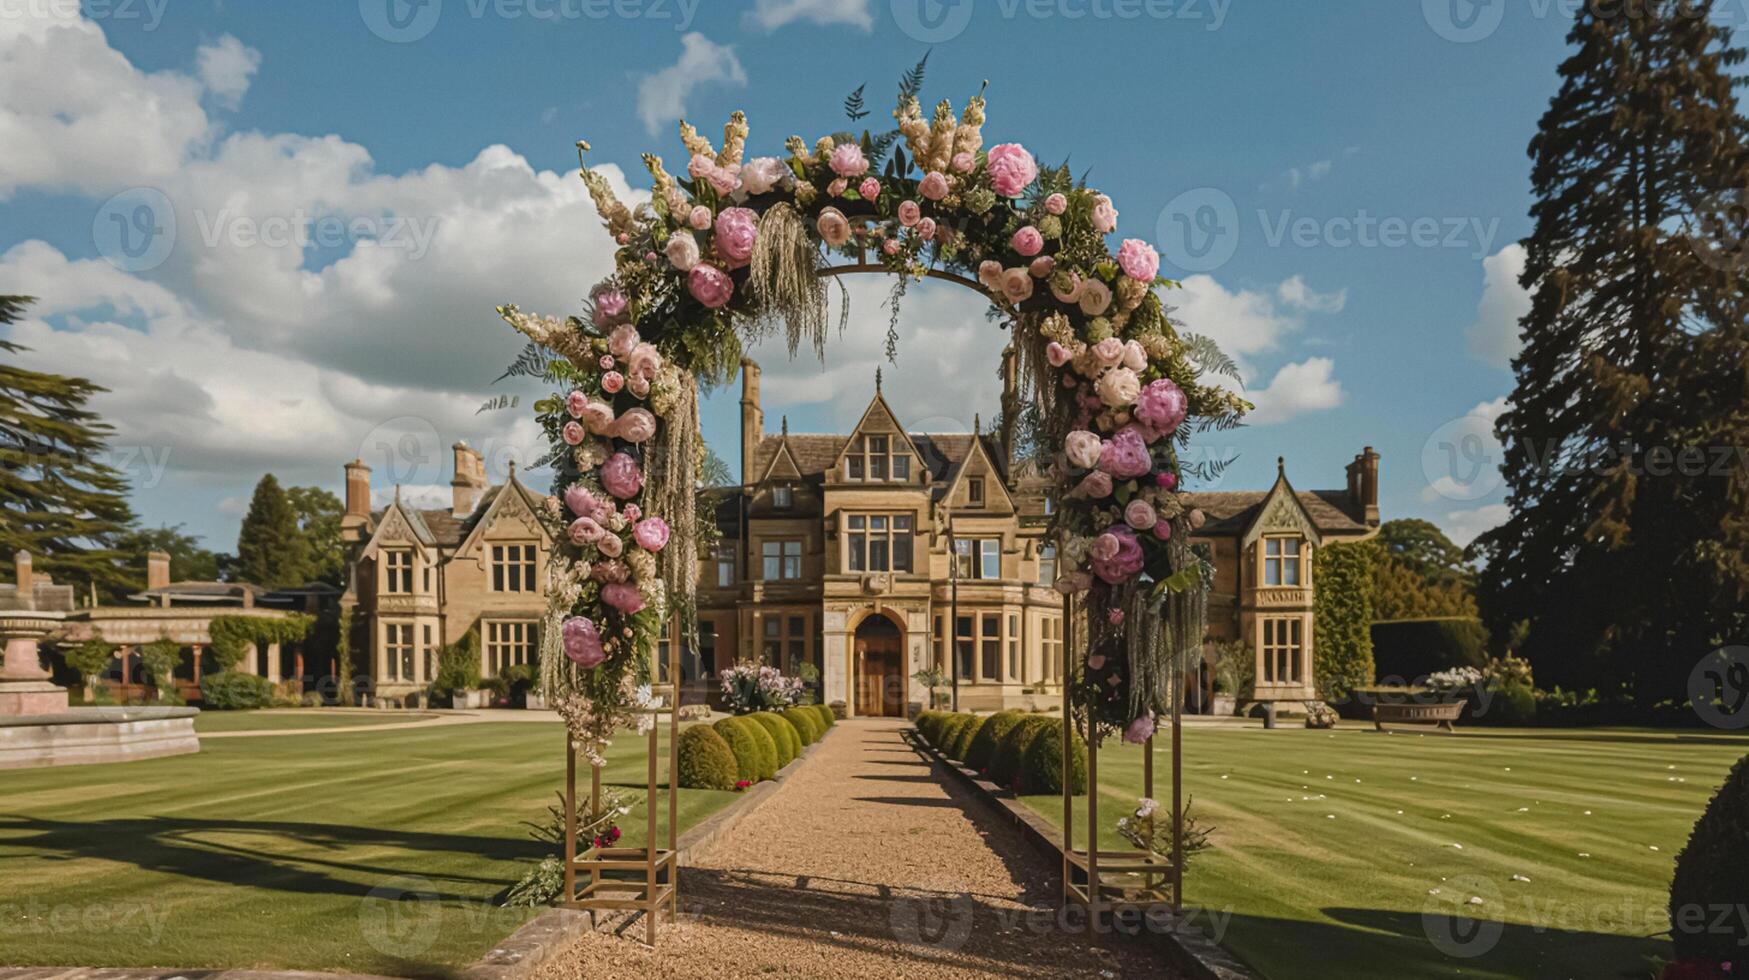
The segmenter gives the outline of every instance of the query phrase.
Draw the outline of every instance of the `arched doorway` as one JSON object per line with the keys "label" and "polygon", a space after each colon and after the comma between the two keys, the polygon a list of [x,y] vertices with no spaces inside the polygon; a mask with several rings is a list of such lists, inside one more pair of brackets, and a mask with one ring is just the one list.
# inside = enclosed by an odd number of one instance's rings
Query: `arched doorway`
{"label": "arched doorway", "polygon": [[902,717],[905,712],[905,696],[903,670],[904,654],[904,638],[901,628],[885,614],[871,614],[856,627],[853,644],[855,715],[867,717]]}

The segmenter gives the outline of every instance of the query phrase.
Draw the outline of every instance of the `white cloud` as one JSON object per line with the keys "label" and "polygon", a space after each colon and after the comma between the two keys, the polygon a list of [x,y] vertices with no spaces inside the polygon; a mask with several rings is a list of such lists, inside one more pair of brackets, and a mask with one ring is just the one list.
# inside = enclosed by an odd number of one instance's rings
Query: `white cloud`
{"label": "white cloud", "polygon": [[1290,168],[1286,175],[1290,187],[1296,189],[1306,183],[1324,178],[1329,175],[1333,168],[1333,162],[1329,160],[1321,160],[1313,163],[1304,168]]}
{"label": "white cloud", "polygon": [[239,106],[261,64],[261,52],[244,45],[235,36],[225,35],[216,43],[201,46],[197,52],[198,74],[206,88],[221,105],[234,109]]}
{"label": "white cloud", "polygon": [[1308,312],[1333,314],[1340,313],[1346,306],[1347,290],[1343,289],[1333,293],[1320,294],[1312,290],[1300,275],[1295,275],[1282,282],[1277,290],[1277,295],[1283,303],[1291,308]]}
{"label": "white cloud", "polygon": [[1526,252],[1521,244],[1513,243],[1483,261],[1484,288],[1476,319],[1466,330],[1470,350],[1479,358],[1497,367],[1510,367],[1511,361],[1520,349],[1519,320],[1531,310],[1531,297],[1518,281],[1525,268]]}
{"label": "white cloud", "polygon": [[756,0],[754,9],[745,15],[748,22],[767,31],[774,31],[796,21],[805,21],[819,25],[846,24],[867,31],[872,29],[873,18],[868,8],[868,0]]}
{"label": "white cloud", "polygon": [[1333,377],[1334,363],[1330,358],[1314,357],[1302,362],[1288,364],[1279,369],[1266,387],[1250,391],[1247,396],[1257,408],[1245,419],[1249,424],[1264,425],[1280,423],[1304,414],[1331,409],[1340,404],[1345,396],[1340,382]]}
{"label": "white cloud", "polygon": [[1273,293],[1243,289],[1229,290],[1208,274],[1196,274],[1183,280],[1182,289],[1162,294],[1162,300],[1174,308],[1173,318],[1184,323],[1193,332],[1211,337],[1218,342],[1226,353],[1237,358],[1278,349],[1284,336],[1302,327],[1302,319],[1291,311],[1283,310]]}
{"label": "white cloud", "polygon": [[637,103],[639,116],[652,136],[665,124],[685,117],[687,100],[694,89],[707,85],[747,85],[747,77],[732,46],[715,44],[699,32],[689,32],[682,37],[683,51],[675,64],[642,78],[638,84]]}
{"label": "white cloud", "polygon": [[1506,522],[1511,516],[1510,508],[1505,503],[1494,503],[1470,509],[1448,512],[1440,525],[1455,545],[1466,546],[1481,534]]}

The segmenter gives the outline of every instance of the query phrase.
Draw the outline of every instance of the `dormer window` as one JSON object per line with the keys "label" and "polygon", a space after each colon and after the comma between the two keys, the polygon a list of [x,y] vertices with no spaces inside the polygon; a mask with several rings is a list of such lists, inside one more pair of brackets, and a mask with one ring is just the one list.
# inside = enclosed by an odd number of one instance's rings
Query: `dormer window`
{"label": "dormer window", "polygon": [[772,489],[772,504],[774,509],[783,510],[791,509],[794,505],[793,496],[793,488],[788,485],[778,485]]}
{"label": "dormer window", "polygon": [[891,481],[908,482],[910,478],[909,456],[902,451],[895,452],[892,437],[885,435],[869,435],[861,438],[848,451],[845,457],[845,479],[851,481],[887,482]]}
{"label": "dormer window", "polygon": [[1302,539],[1296,536],[1272,536],[1264,538],[1263,578],[1265,586],[1286,587],[1295,587],[1302,584]]}
{"label": "dormer window", "polygon": [[983,478],[973,477],[967,479],[967,497],[968,505],[972,507],[982,507],[985,501],[984,484]]}

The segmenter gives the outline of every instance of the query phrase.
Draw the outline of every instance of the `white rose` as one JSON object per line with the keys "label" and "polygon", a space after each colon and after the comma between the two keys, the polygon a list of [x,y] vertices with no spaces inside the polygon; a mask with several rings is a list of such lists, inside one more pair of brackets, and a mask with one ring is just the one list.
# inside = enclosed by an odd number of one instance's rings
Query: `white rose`
{"label": "white rose", "polygon": [[1095,384],[1096,393],[1104,404],[1112,408],[1122,408],[1133,404],[1139,395],[1141,386],[1139,376],[1134,372],[1123,366],[1106,371]]}

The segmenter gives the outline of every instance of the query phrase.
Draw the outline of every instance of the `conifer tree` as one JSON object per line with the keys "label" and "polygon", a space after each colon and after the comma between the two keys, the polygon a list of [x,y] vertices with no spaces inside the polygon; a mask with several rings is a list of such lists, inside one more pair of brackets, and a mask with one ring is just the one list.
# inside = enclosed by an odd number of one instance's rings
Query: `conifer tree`
{"label": "conifer tree", "polygon": [[290,498],[272,473],[263,476],[255,488],[249,508],[242,522],[238,540],[236,574],[239,579],[270,589],[275,589],[304,584],[310,578],[311,566],[308,545]]}
{"label": "conifer tree", "polygon": [[1749,474],[1734,450],[1749,445],[1746,338],[1749,320],[1749,265],[1741,248],[1742,206],[1749,201],[1749,124],[1738,108],[1736,68],[1745,60],[1709,3],[1619,5],[1581,9],[1568,36],[1573,52],[1560,68],[1562,83],[1532,143],[1535,224],[1522,280],[1533,306],[1521,323],[1523,349],[1514,362],[1516,387],[1496,428],[1504,446],[1511,518],[1481,539],[1484,609],[1496,633],[1521,619],[1529,622],[1526,646],[1540,681],[1578,688],[1630,686],[1644,703],[1682,695],[1689,669],[1716,644],[1743,641],[1749,584]]}

